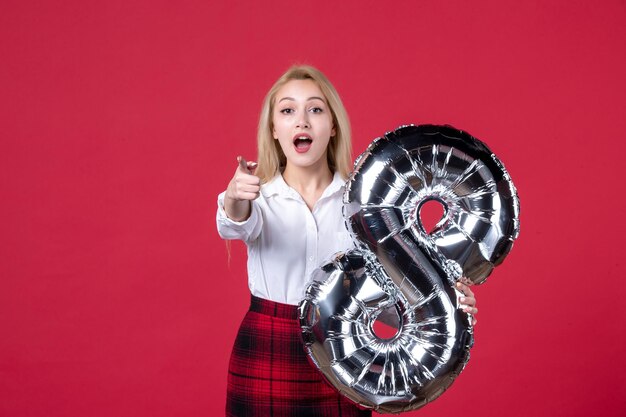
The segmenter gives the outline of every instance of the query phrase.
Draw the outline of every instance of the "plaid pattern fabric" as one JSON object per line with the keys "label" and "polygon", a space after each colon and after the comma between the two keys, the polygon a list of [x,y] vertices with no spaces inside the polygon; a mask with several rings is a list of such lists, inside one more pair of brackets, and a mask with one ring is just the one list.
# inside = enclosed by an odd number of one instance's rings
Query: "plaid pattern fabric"
{"label": "plaid pattern fabric", "polygon": [[297,307],[273,302],[253,296],[250,309],[243,320],[236,339],[229,365],[226,412],[227,416],[247,417],[268,416],[276,417],[371,416],[371,411],[360,409],[325,382],[321,374],[309,363],[300,338],[300,327],[297,318]]}

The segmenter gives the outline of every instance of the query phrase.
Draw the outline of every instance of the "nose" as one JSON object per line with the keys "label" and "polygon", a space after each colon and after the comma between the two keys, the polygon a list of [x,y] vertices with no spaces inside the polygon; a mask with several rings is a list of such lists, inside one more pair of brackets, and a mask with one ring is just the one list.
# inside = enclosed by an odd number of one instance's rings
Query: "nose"
{"label": "nose", "polygon": [[310,128],[310,126],[308,118],[308,114],[307,112],[303,112],[301,113],[297,123],[297,127],[302,128]]}

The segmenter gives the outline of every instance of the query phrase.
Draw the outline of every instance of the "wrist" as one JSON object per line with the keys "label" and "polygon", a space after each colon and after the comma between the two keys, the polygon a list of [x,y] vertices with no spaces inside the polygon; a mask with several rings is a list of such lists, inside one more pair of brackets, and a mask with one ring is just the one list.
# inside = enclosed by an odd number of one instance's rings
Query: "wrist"
{"label": "wrist", "polygon": [[248,219],[250,215],[251,211],[251,203],[249,200],[241,199],[227,198],[225,194],[223,207],[226,215],[230,220],[237,222],[242,222]]}
{"label": "wrist", "polygon": [[224,200],[227,201],[233,202],[240,201],[240,199],[235,197],[234,193],[230,190],[230,186],[225,192],[224,196]]}

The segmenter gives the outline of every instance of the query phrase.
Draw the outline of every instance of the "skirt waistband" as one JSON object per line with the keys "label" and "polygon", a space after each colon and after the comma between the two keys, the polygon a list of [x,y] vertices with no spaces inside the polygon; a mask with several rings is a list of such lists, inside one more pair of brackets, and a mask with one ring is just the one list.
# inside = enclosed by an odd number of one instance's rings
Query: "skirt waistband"
{"label": "skirt waistband", "polygon": [[298,306],[294,305],[284,304],[275,302],[252,295],[251,300],[250,311],[256,312],[262,314],[284,319],[297,320],[298,318]]}

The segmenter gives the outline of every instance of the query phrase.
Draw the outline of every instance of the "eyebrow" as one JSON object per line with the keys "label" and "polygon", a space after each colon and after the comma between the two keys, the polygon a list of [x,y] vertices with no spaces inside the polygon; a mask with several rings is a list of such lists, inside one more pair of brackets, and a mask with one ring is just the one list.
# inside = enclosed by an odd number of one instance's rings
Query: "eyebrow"
{"label": "eyebrow", "polygon": [[[306,101],[310,101],[316,99],[321,101],[325,103],[325,101],[323,98],[316,96],[311,96],[313,97],[309,97]],[[285,100],[295,101],[295,99],[291,97],[283,97],[278,101],[279,103]]]}

